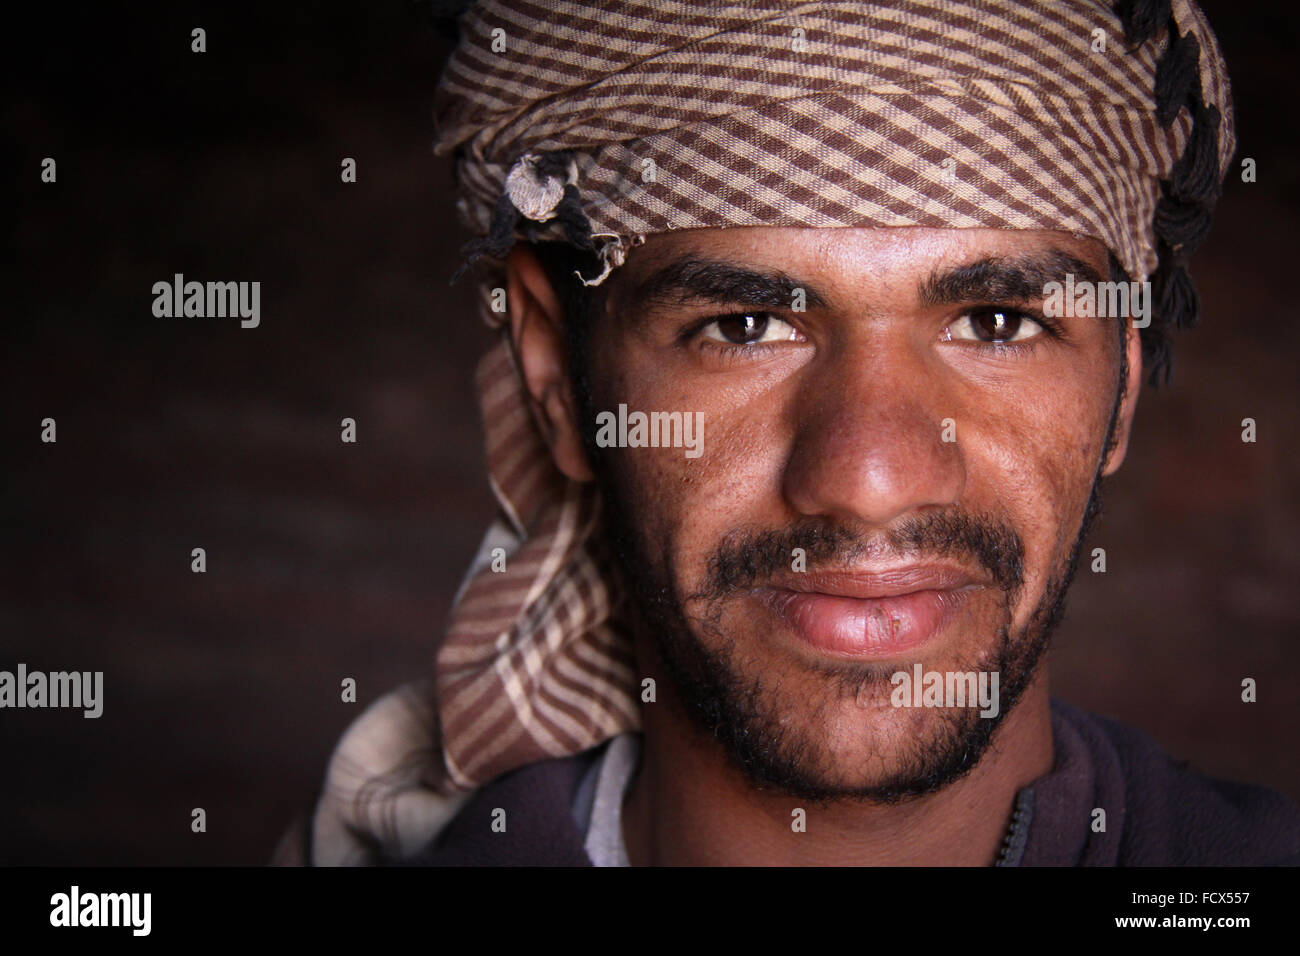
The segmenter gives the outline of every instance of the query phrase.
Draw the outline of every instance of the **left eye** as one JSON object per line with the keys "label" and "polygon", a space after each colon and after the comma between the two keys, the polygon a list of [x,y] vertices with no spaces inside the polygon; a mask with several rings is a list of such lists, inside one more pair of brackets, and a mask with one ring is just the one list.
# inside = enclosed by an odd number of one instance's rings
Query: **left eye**
{"label": "left eye", "polygon": [[1026,314],[1017,310],[998,308],[974,309],[962,316],[944,330],[944,339],[997,343],[1014,342],[1032,338],[1044,331],[1044,327]]}
{"label": "left eye", "polygon": [[793,325],[770,313],[754,312],[717,317],[701,328],[701,333],[706,339],[738,345],[747,345],[770,342],[800,340],[800,335]]}

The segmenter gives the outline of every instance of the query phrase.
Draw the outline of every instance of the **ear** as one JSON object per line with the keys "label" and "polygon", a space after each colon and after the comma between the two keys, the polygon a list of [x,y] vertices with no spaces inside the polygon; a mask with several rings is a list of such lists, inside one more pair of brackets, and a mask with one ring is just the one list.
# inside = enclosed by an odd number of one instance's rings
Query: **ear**
{"label": "ear", "polygon": [[525,244],[516,244],[506,258],[508,310],[514,347],[527,389],[533,401],[535,417],[549,447],[556,466],[569,478],[578,481],[591,481],[594,474],[587,460],[568,372],[568,356],[564,332],[565,312],[544,269],[533,252]]}
{"label": "ear", "polygon": [[1127,355],[1128,375],[1124,395],[1115,426],[1114,437],[1102,472],[1103,476],[1109,476],[1116,472],[1125,458],[1139,394],[1141,389],[1143,369],[1140,332],[1130,319],[1125,319],[1126,329],[1124,343]]}

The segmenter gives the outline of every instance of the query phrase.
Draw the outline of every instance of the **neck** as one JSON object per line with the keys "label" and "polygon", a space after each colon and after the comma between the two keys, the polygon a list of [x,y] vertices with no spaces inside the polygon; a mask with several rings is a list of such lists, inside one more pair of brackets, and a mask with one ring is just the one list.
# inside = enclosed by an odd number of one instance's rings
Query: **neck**
{"label": "neck", "polygon": [[[634,865],[779,865],[989,866],[996,860],[1019,790],[1051,770],[1053,756],[1047,677],[1042,666],[1011,712],[1005,716],[983,758],[970,773],[936,793],[886,806],[847,799],[819,805],[768,790],[759,790],[734,768],[719,744],[692,724],[656,663],[638,647],[641,674],[655,677],[660,700],[642,706],[644,739],[641,763],[623,807],[623,826],[630,862]],[[802,833],[794,831],[792,810],[803,807],[807,823]]]}

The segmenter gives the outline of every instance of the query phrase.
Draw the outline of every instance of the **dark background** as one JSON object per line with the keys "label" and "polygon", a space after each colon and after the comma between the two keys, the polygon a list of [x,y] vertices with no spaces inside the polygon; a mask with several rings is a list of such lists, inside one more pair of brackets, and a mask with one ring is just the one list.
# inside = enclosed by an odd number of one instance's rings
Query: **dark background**
{"label": "dark background", "polygon": [[[371,3],[55,6],[37,20],[9,23],[10,65],[21,65],[5,96],[4,313],[0,599],[0,669],[104,670],[104,716],[86,721],[79,711],[0,710],[0,863],[74,864],[263,863],[293,815],[309,810],[333,745],[349,721],[384,691],[426,671],[457,584],[490,517],[472,367],[490,339],[473,314],[469,285],[447,288],[459,244],[449,164],[432,156],[432,93],[447,47],[416,4]],[[1258,160],[1258,183],[1230,175],[1210,241],[1195,261],[1206,321],[1179,339],[1173,388],[1143,395],[1128,461],[1115,481],[1094,543],[1107,549],[1109,573],[1080,572],[1051,666],[1057,695],[1146,729],[1174,754],[1213,774],[1270,785],[1299,798],[1300,660],[1300,457],[1297,452],[1295,268],[1300,207],[1293,45],[1300,21],[1287,5],[1213,3],[1203,4],[1220,35],[1235,85],[1241,156]],[[178,272],[200,280],[262,281],[262,326],[243,330],[236,319],[155,319],[151,285]],[[358,420],[358,444],[340,443],[341,418]],[[1240,703],[1240,680],[1259,681],[1259,703]],[[42,157],[58,160],[58,184],[40,183]],[[57,419],[58,444],[40,443],[40,420]],[[358,183],[340,183],[341,158],[357,159]],[[190,573],[191,548],[207,549],[208,573]],[[207,29],[208,53],[190,53],[192,27]],[[342,678],[357,679],[359,703],[340,702]],[[1258,443],[1241,443],[1242,417],[1258,420]],[[206,808],[208,833],[191,833],[191,808]]]}

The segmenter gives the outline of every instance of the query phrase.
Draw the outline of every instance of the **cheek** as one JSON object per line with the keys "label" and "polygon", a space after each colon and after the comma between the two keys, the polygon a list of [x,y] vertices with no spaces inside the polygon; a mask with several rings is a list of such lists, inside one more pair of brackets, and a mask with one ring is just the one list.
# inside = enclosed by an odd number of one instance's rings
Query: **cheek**
{"label": "cheek", "polygon": [[968,478],[966,508],[1000,514],[1021,536],[1024,546],[1025,590],[1018,616],[1028,614],[1044,586],[1074,545],[1100,461],[1111,409],[1106,385],[1089,375],[1068,375],[1055,378],[1052,389],[1034,390],[1030,401],[1022,388],[983,408],[996,407],[998,412],[971,410],[965,454]]}
{"label": "cheek", "polygon": [[708,388],[693,388],[691,379],[632,372],[626,368],[606,377],[596,399],[595,411],[617,412],[620,402],[629,412],[699,414],[703,426],[699,457],[689,457],[682,447],[605,448],[604,454],[635,529],[641,537],[648,555],[661,555],[682,594],[696,589],[707,572],[708,560],[726,534],[742,526],[780,527],[789,517],[779,506],[782,448],[789,445],[781,424],[783,401],[774,383],[752,378],[723,388],[713,381]]}

